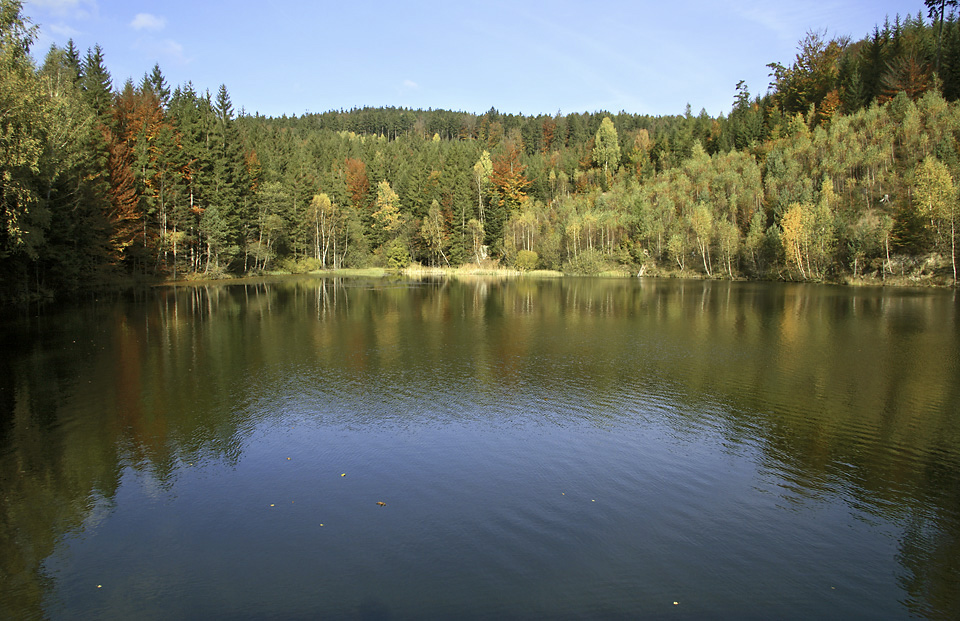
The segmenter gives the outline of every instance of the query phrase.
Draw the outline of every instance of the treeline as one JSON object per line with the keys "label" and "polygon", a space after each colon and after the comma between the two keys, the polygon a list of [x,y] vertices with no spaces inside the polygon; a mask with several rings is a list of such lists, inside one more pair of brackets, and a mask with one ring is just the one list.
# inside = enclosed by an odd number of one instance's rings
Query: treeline
{"label": "treeline", "polygon": [[82,54],[72,45],[51,48],[38,68],[29,53],[35,32],[22,16],[20,1],[0,0],[0,202],[0,299],[44,297],[128,278],[172,278],[362,266],[449,265],[491,262],[522,269],[548,268],[583,274],[614,270],[649,273],[676,271],[707,276],[839,280],[849,277],[932,274],[955,281],[960,75],[960,25],[951,14],[897,18],[857,43],[809,33],[790,67],[772,63],[770,92],[754,97],[739,83],[730,115],[711,118],[705,112],[666,117],[603,112],[530,116],[395,108],[369,108],[276,118],[236,114],[226,87],[201,94],[189,83],[170,90],[159,67],[115,90],[99,46]]}

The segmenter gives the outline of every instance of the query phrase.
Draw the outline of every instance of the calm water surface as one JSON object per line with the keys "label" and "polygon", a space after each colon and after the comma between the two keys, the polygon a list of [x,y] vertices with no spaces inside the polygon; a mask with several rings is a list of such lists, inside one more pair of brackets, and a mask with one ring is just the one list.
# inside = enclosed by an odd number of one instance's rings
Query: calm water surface
{"label": "calm water surface", "polygon": [[960,320],[955,292],[863,289],[787,285],[591,279],[443,282],[289,279],[225,286],[164,288],[131,300],[102,300],[59,312],[7,320],[0,330],[0,617],[29,619],[488,618],[960,618]]}

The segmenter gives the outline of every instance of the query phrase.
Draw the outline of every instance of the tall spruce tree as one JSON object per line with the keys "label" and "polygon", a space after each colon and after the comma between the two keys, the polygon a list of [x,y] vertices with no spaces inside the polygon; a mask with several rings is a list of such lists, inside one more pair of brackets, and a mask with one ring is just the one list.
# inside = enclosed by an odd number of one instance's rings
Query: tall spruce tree
{"label": "tall spruce tree", "polygon": [[102,120],[110,116],[110,109],[113,98],[113,92],[111,76],[104,63],[103,49],[97,44],[93,49],[88,51],[83,63],[81,85],[87,99],[96,115]]}
{"label": "tall spruce tree", "polygon": [[245,202],[249,193],[244,185],[246,179],[243,152],[239,134],[235,125],[233,106],[226,85],[220,85],[213,108],[214,122],[210,137],[212,166],[212,190],[211,203],[217,206],[218,221],[216,228],[224,246],[218,249],[219,265],[226,267],[238,253],[245,239],[252,236],[255,229],[255,219],[248,213],[250,205]]}
{"label": "tall spruce tree", "polygon": [[160,68],[159,64],[155,64],[150,73],[144,76],[144,83],[148,84],[159,101],[161,106],[165,109],[169,106],[171,93],[169,86]]}
{"label": "tall spruce tree", "polygon": [[937,30],[937,42],[936,47],[934,71],[939,73],[941,62],[941,53],[946,7],[956,8],[958,5],[958,0],[924,0],[924,4],[928,9],[928,15],[936,25],[938,21]]}
{"label": "tall spruce tree", "polygon": [[41,261],[51,283],[58,291],[76,289],[83,283],[94,282],[105,274],[108,261],[106,253],[107,226],[105,217],[109,187],[104,175],[106,147],[102,133],[79,87],[77,61],[69,47],[65,49],[53,47],[47,55],[39,75],[47,99],[46,142],[40,169],[41,194],[52,216]]}

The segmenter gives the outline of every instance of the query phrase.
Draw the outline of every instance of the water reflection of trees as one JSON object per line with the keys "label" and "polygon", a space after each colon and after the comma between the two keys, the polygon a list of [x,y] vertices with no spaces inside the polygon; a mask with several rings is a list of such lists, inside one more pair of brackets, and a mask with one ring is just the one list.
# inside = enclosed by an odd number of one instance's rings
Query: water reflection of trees
{"label": "water reflection of trees", "polygon": [[[19,343],[3,374],[0,467],[5,492],[0,533],[0,571],[17,594],[15,616],[39,616],[44,586],[41,566],[61,535],[81,528],[95,498],[111,499],[125,466],[149,472],[160,484],[172,485],[180,468],[206,460],[238,460],[246,432],[262,417],[280,413],[260,406],[304,385],[291,378],[306,378],[311,389],[341,397],[384,386],[425,401],[441,401],[458,392],[493,401],[531,392],[561,407],[574,401],[595,402],[586,411],[603,425],[618,414],[603,397],[609,393],[642,394],[668,385],[680,416],[670,422],[682,433],[698,433],[705,408],[717,418],[709,423],[731,443],[759,447],[764,462],[812,493],[839,494],[903,524],[902,579],[911,611],[935,617],[958,612],[957,572],[960,555],[960,423],[956,416],[960,385],[956,304],[951,294],[766,284],[578,279],[549,280],[399,281],[295,278],[222,286],[162,288],[136,304],[104,303],[42,325],[35,342]],[[359,423],[376,424],[377,411],[370,411]]]}

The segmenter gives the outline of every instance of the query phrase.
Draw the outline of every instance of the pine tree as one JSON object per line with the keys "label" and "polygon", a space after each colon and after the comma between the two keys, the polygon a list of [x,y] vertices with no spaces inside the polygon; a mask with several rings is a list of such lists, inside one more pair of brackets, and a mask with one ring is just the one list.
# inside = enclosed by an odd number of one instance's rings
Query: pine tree
{"label": "pine tree", "polygon": [[960,23],[952,15],[946,26],[943,43],[943,55],[940,76],[943,81],[943,94],[945,99],[952,102],[960,99]]}
{"label": "pine tree", "polygon": [[150,74],[144,76],[144,82],[148,84],[159,101],[161,106],[165,109],[169,106],[171,93],[170,89],[161,71],[159,64],[155,64]]}
{"label": "pine tree", "polygon": [[83,97],[78,81],[78,66],[69,49],[52,47],[45,60],[39,76],[47,100],[46,129],[46,144],[39,168],[41,186],[39,192],[51,214],[51,223],[47,230],[46,243],[40,258],[50,283],[59,290],[72,290],[99,277],[109,260],[105,250],[108,236],[106,218],[109,185],[104,174],[106,162],[106,145],[99,127]]}
{"label": "pine tree", "polygon": [[74,72],[76,77],[75,80],[78,85],[83,73],[83,68],[79,50],[76,47],[72,38],[68,40],[67,46],[65,49],[65,59],[67,66],[71,68]]}
{"label": "pine tree", "polygon": [[97,116],[102,120],[110,116],[110,109],[113,98],[112,86],[110,72],[105,68],[102,48],[97,44],[92,51],[88,50],[83,66],[81,85],[88,101]]}
{"label": "pine tree", "polygon": [[923,0],[928,9],[928,16],[932,19],[935,24],[939,21],[937,36],[934,71],[939,73],[940,69],[941,49],[943,35],[946,7],[956,8],[958,5],[958,0]]}
{"label": "pine tree", "polygon": [[215,249],[217,268],[222,258],[224,263],[222,267],[227,268],[238,250],[243,239],[251,237],[254,220],[247,211],[246,197],[244,155],[235,124],[233,106],[225,85],[220,85],[213,109],[215,121],[210,135],[212,167],[212,195],[209,202],[218,206],[216,227],[209,229],[217,231],[217,243],[222,245]]}
{"label": "pine tree", "polygon": [[212,159],[209,140],[214,117],[208,99],[199,97],[190,82],[174,90],[169,108],[170,117],[180,135],[181,145],[180,163],[182,164],[183,180],[182,196],[173,209],[171,224],[177,246],[176,251],[188,257],[189,270],[197,271],[201,270],[200,231],[200,221],[204,208],[209,204],[208,197],[212,196]]}
{"label": "pine tree", "polygon": [[867,102],[872,101],[880,95],[882,90],[882,78],[886,71],[887,53],[887,35],[877,26],[863,50],[860,62],[862,79],[864,87],[864,92]]}

